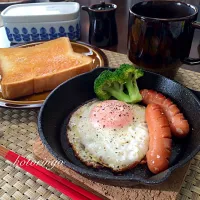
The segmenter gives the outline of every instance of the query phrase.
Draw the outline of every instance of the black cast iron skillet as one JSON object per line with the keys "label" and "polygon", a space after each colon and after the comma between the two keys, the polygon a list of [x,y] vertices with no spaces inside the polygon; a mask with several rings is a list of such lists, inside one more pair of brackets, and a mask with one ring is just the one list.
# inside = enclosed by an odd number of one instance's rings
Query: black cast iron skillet
{"label": "black cast iron skillet", "polygon": [[63,162],[63,164],[86,177],[102,183],[120,186],[132,186],[139,183],[142,184],[147,184],[151,185],[160,183],[166,180],[176,168],[180,167],[190,160],[199,152],[200,148],[200,92],[193,92],[180,84],[157,74],[145,71],[144,76],[137,81],[140,89],[146,88],[155,90],[162,93],[173,100],[176,103],[190,123],[190,133],[188,137],[184,139],[177,139],[173,138],[173,150],[170,162],[170,168],[157,175],[152,174],[148,169],[146,165],[139,165],[135,168],[126,172],[119,174],[114,174],[108,169],[96,169],[86,166],[76,158],[66,138],[66,127],[68,118],[73,110],[74,110],[85,102],[96,97],[93,91],[93,84],[96,77],[104,70],[109,68],[97,68],[90,72],[78,76],[67,81],[56,88],[48,97],[40,110],[38,122],[39,133],[43,143],[52,155]]}

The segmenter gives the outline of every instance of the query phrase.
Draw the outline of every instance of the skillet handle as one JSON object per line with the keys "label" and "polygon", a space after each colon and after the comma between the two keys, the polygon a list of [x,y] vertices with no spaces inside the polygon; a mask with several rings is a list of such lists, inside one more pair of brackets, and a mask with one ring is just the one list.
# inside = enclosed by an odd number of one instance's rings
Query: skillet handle
{"label": "skillet handle", "polygon": [[200,91],[196,91],[192,89],[189,90],[192,91],[199,100],[200,102]]}

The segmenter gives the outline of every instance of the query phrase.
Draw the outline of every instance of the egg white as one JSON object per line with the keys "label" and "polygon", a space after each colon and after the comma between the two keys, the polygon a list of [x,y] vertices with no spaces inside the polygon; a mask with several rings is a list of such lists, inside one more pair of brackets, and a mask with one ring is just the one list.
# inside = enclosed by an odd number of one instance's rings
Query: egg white
{"label": "egg white", "polygon": [[97,100],[95,100],[85,104],[77,109],[72,115],[69,121],[67,130],[67,134],[69,141],[80,160],[89,166],[98,167],[101,165],[111,168],[114,171],[123,171],[130,168],[138,163],[143,159],[146,154],[148,150],[149,138],[147,125],[145,121],[145,107],[135,104],[128,104],[134,117],[132,123],[125,127],[116,129],[108,128],[98,128],[94,127],[89,118],[92,108],[101,102]]}

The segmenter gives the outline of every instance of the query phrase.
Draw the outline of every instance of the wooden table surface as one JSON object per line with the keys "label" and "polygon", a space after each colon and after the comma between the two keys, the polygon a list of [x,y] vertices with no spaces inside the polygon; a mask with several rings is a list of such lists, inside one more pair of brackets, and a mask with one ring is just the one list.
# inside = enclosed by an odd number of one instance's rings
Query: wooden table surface
{"label": "wooden table surface", "polygon": [[[107,48],[104,49],[106,49],[126,54],[127,52],[127,38],[128,20],[129,8],[135,3],[139,2],[139,0],[125,0],[121,1],[117,0],[106,0],[106,2],[115,3],[118,7],[116,13],[116,18],[118,30],[118,45]],[[89,17],[87,12],[83,11],[81,11],[81,41],[87,42],[88,44],[89,26]],[[193,42],[190,55],[191,57],[196,58],[200,57],[200,30],[196,30],[194,36]],[[9,46],[9,42],[6,37],[5,32],[3,27],[1,27],[0,30],[0,48]],[[87,6],[98,3],[101,1],[99,0],[78,0],[76,1],[80,3],[80,5],[85,5]],[[200,72],[200,65],[192,66],[186,65],[182,65],[183,68],[188,69],[194,71]],[[184,0],[188,3],[198,6],[200,11],[200,0]],[[199,22],[200,20],[200,13],[199,11],[198,20]],[[0,19],[0,23],[1,25],[1,21]]]}

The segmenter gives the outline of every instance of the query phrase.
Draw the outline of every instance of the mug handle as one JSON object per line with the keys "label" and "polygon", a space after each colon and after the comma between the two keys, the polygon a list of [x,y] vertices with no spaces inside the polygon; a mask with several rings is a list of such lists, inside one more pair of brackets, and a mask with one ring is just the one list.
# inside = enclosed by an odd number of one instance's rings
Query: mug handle
{"label": "mug handle", "polygon": [[89,10],[89,8],[88,7],[83,5],[82,7],[81,5],[81,9],[88,12]]}
{"label": "mug handle", "polygon": [[[200,58],[185,58],[183,61],[183,63],[190,65],[195,65],[200,64]],[[192,26],[195,28],[200,29],[200,23],[195,21],[196,22],[192,22]]]}

